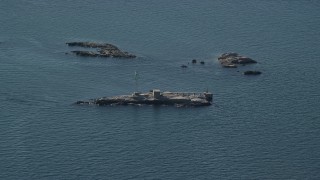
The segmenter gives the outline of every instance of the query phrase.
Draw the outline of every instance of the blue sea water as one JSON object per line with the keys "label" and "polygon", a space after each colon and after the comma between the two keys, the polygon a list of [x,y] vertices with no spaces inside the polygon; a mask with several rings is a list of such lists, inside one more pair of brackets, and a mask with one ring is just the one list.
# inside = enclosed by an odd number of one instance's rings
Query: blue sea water
{"label": "blue sea water", "polygon": [[[320,50],[320,1],[315,0],[271,1],[242,0],[164,1],[147,0],[135,1],[122,0],[116,1],[74,1],[1,0],[0,6],[0,179],[320,179],[320,78],[319,64]],[[74,101],[105,96],[128,94],[136,90],[147,91],[154,88],[171,91],[204,91],[208,89],[214,93],[214,104],[208,107],[194,108],[156,107],[149,106],[103,107],[73,105]],[[70,41],[91,41],[112,43],[123,49],[139,56],[133,60],[120,59],[84,58],[64,54],[73,49],[64,44]],[[258,64],[232,69],[222,69],[216,58],[223,52],[237,52],[257,60]],[[244,76],[240,73],[247,69],[260,70],[263,75],[251,77]],[[189,63],[194,58],[205,61],[205,65],[196,64],[181,70],[180,65]],[[135,86],[134,71],[139,73],[139,85]]]}

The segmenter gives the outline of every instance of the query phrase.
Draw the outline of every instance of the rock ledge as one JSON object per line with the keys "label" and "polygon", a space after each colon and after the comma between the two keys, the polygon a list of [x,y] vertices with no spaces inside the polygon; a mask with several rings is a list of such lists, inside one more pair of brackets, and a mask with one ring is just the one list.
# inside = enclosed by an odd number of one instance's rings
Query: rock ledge
{"label": "rock ledge", "polygon": [[95,51],[83,51],[79,50],[71,51],[73,53],[79,56],[90,57],[106,57],[125,58],[135,58],[136,56],[132,54],[127,53],[129,52],[122,51],[116,46],[111,44],[105,43],[85,42],[67,42],[66,44],[69,46],[74,46],[88,48],[97,48],[97,50]]}

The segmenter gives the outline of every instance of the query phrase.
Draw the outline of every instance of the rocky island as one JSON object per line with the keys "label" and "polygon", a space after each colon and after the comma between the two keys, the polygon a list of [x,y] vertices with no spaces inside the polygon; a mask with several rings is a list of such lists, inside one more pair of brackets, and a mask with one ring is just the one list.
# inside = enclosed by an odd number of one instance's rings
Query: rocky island
{"label": "rocky island", "polygon": [[218,57],[218,59],[219,61],[222,66],[226,68],[237,68],[237,65],[240,64],[244,65],[246,64],[250,64],[257,63],[256,61],[250,58],[243,56],[242,56],[237,53],[225,53]]}
{"label": "rocky island", "polygon": [[117,46],[110,44],[106,43],[86,42],[67,42],[66,44],[69,46],[74,46],[86,48],[94,48],[97,50],[95,51],[86,51],[80,50],[70,51],[73,53],[79,56],[92,57],[106,57],[125,58],[135,58],[136,56],[127,52],[120,50]]}
{"label": "rocky island", "polygon": [[179,92],[161,92],[160,90],[154,89],[149,92],[145,93],[141,93],[135,92],[131,95],[126,95],[111,97],[105,97],[83,101],[77,101],[76,104],[90,104],[102,106],[111,105],[173,105],[178,107],[203,106],[207,106],[211,105],[213,94],[208,92],[201,93]]}

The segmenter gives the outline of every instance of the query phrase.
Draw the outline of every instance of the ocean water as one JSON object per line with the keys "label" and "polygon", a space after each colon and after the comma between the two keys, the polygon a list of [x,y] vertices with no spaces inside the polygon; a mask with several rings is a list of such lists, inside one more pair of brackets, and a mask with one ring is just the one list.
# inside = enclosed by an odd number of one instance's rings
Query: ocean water
{"label": "ocean water", "polygon": [[[0,179],[320,179],[320,78],[319,63],[320,51],[320,1],[315,0],[287,1],[224,0],[182,1],[125,1],[74,1],[1,0],[0,8]],[[72,105],[76,101],[105,96],[129,94],[136,90],[144,92],[154,88],[171,91],[192,91],[201,92],[207,89],[215,94],[213,106],[196,108],[155,107],[149,106],[101,107]],[[91,41],[111,43],[138,56],[132,60],[75,57],[64,53],[73,49],[64,44],[70,41]],[[237,52],[257,60],[258,64],[245,66],[237,69],[222,69],[216,58],[223,52]],[[247,77],[240,73],[248,69],[262,71],[261,76]],[[205,61],[204,65],[190,63],[193,58]],[[134,81],[134,71],[139,73],[138,87]],[[189,65],[186,69],[179,68],[183,64]]]}

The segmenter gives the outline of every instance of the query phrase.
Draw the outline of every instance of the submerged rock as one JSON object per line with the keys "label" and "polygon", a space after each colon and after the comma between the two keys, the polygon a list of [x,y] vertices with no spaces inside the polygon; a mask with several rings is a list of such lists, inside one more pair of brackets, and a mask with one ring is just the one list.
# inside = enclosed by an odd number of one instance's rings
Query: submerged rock
{"label": "submerged rock", "polygon": [[225,68],[236,68],[238,67],[234,64],[223,64],[221,65]]}
{"label": "submerged rock", "polygon": [[247,75],[259,75],[262,73],[259,71],[254,71],[248,70],[250,71],[246,71],[242,74]]}
{"label": "submerged rock", "polygon": [[99,48],[95,51],[79,51],[81,50],[71,51],[71,52],[79,56],[92,57],[105,57],[124,58],[135,58],[136,56],[132,54],[127,53],[129,52],[122,51],[117,47],[114,45],[106,43],[85,42],[84,42],[67,42],[66,44],[69,46],[74,46],[88,48]]}

